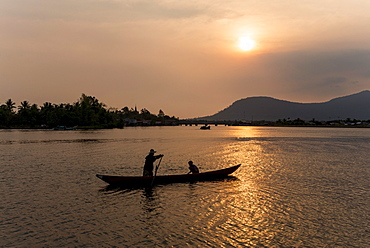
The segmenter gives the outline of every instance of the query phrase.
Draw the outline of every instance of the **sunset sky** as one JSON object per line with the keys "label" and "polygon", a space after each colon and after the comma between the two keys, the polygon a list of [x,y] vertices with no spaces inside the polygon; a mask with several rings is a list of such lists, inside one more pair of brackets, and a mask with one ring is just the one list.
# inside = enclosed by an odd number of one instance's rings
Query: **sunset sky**
{"label": "sunset sky", "polygon": [[268,96],[284,100],[299,102],[320,102],[370,89],[370,0],[324,0],[320,1],[306,0],[297,0],[191,1],[81,0],[0,0],[0,105],[10,98],[18,104],[24,100],[41,105],[45,102],[60,103],[74,103],[83,94],[94,96],[109,107],[123,108],[128,107],[146,108],[156,115],[161,108],[167,115],[183,118],[197,117],[214,114],[240,99],[253,96]]}

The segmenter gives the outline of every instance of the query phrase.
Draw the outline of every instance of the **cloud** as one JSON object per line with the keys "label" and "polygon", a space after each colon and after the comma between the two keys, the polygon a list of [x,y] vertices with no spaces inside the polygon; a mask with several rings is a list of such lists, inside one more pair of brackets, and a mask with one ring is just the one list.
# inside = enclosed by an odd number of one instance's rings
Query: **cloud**
{"label": "cloud", "polygon": [[232,87],[232,92],[239,92],[252,96],[255,94],[282,97],[288,100],[303,101],[322,100],[341,95],[344,93],[352,93],[370,88],[370,50],[359,50],[319,51],[298,51],[270,54],[259,55],[245,60],[243,66],[234,71],[231,81],[235,82]]}
{"label": "cloud", "polygon": [[348,79],[344,77],[330,77],[326,78],[323,78],[322,82],[319,82],[318,85],[323,85],[325,88],[326,86],[333,87],[339,87],[344,84],[348,82]]}

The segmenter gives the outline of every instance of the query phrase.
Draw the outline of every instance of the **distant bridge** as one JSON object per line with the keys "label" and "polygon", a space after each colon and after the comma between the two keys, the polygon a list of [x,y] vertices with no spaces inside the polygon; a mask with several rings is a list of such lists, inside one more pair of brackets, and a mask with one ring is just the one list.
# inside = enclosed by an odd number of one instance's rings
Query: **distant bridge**
{"label": "distant bridge", "polygon": [[[222,125],[228,126],[235,125],[241,125],[241,122],[239,121],[235,121],[225,120],[221,121],[219,120],[215,121],[215,120],[211,121],[203,120],[186,119],[184,119],[186,120],[179,120],[179,125],[191,126],[194,125],[196,126],[201,125],[215,125],[213,126]],[[247,124],[249,123],[244,123]]]}

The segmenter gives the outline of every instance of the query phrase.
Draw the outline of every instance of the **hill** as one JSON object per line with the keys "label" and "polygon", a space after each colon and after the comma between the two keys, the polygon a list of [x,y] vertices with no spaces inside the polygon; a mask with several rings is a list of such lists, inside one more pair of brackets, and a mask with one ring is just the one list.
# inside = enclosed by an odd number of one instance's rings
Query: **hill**
{"label": "hill", "polygon": [[317,103],[303,103],[291,102],[268,97],[250,97],[236,101],[232,105],[213,115],[199,118],[196,119],[201,120],[216,120],[220,121],[225,120],[250,120],[256,121],[260,120],[271,121],[276,121],[279,119],[291,119],[291,120],[299,118],[303,120],[312,120],[312,119],[324,121],[324,120],[345,119],[350,118],[360,120],[370,120],[370,91],[366,90],[358,93],[333,99],[327,102]]}

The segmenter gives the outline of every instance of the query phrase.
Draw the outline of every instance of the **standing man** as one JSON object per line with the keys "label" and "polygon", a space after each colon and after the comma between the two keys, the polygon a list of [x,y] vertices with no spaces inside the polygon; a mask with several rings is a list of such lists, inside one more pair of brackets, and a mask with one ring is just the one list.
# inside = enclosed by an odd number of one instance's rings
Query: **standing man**
{"label": "standing man", "polygon": [[164,156],[165,155],[161,154],[156,156],[153,155],[157,152],[153,149],[151,149],[149,153],[145,158],[144,170],[143,171],[143,176],[153,176],[154,162],[158,159]]}

